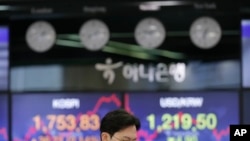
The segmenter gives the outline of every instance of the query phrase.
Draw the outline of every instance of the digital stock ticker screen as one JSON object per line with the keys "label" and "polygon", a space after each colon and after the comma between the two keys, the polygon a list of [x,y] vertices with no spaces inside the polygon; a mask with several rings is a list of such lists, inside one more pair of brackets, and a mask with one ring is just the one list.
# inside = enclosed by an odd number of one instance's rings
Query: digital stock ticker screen
{"label": "digital stock ticker screen", "polygon": [[142,126],[138,133],[139,141],[229,141],[230,133],[229,128],[231,124],[239,124],[238,96],[237,92],[228,91],[224,92],[220,91],[221,92],[177,92],[173,93],[169,92],[162,92],[156,93],[152,92],[138,93],[129,92],[125,94],[124,101],[125,110],[126,109],[138,117],[139,117],[142,123]]}
{"label": "digital stock ticker screen", "polygon": [[17,94],[13,95],[12,126],[12,140],[15,141],[83,141],[100,141],[100,134],[99,130],[100,124],[100,119],[109,111],[115,109],[120,108],[122,103],[120,94],[112,93],[68,93],[62,93],[44,94]]}

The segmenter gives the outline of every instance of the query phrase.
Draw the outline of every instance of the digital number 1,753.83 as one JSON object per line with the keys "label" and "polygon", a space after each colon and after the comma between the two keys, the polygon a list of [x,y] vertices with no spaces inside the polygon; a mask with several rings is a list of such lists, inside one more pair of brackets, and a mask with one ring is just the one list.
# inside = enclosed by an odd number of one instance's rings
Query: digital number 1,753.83
{"label": "digital number 1,753.83", "polygon": [[71,114],[65,115],[64,114],[56,115],[51,114],[46,116],[46,122],[40,122],[42,121],[40,115],[37,115],[33,117],[33,120],[35,124],[35,128],[38,130],[43,130],[42,127],[44,128],[44,127],[49,130],[55,129],[61,131],[66,130],[70,131],[78,129],[83,130],[98,130],[100,126],[100,118],[99,116],[95,114],[91,115],[87,115],[87,114],[80,115],[79,119],[75,118],[77,117]]}

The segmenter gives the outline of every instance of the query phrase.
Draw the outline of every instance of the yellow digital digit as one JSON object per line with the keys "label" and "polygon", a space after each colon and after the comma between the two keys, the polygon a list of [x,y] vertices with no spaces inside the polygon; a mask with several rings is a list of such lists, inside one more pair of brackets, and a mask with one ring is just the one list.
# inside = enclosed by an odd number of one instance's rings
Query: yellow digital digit
{"label": "yellow digital digit", "polygon": [[34,120],[36,130],[40,130],[41,128],[41,120],[40,115],[37,115],[33,117],[33,122]]}
{"label": "yellow digital digit", "polygon": [[198,113],[200,114],[197,114],[196,123],[196,128],[200,130],[202,130],[206,128],[206,114],[202,113]]}
{"label": "yellow digital digit", "polygon": [[217,117],[214,113],[210,113],[208,114],[207,115],[207,119],[206,117],[207,124],[207,128],[211,130],[215,129],[217,125],[218,120],[217,122]]}
{"label": "yellow digital digit", "polygon": [[67,125],[65,119],[65,115],[61,115],[63,114],[59,115],[58,114],[56,121],[57,124],[56,125],[57,130],[61,131],[66,129],[67,127]]}
{"label": "yellow digital digit", "polygon": [[48,122],[48,126],[49,130],[52,130],[54,127],[56,120],[56,115],[54,115],[50,114],[52,115],[47,115]]}
{"label": "yellow digital digit", "polygon": [[76,121],[76,119],[74,115],[70,114],[68,116],[67,114],[65,121],[66,119],[67,125],[67,130],[69,130],[70,131],[75,130],[76,126],[77,126]]}
{"label": "yellow digital digit", "polygon": [[184,113],[181,117],[181,123],[182,129],[187,130],[189,130],[192,126],[192,118],[190,114],[186,113]]}
{"label": "yellow digital digit", "polygon": [[171,126],[172,120],[172,116],[170,114],[166,113],[167,114],[163,114],[161,120],[162,118],[163,123],[162,126],[163,130],[171,130],[172,128],[172,124]]}
{"label": "yellow digital digit", "polygon": [[215,114],[213,113],[204,114],[206,113],[201,113],[197,115],[196,123],[196,127],[201,130],[206,128],[212,130],[215,128],[216,128],[218,120],[217,122],[217,118]]}
{"label": "yellow digital digit", "polygon": [[150,130],[154,130],[155,128],[155,115],[153,114],[151,114],[147,116],[147,120],[149,121],[149,128]]}
{"label": "yellow digital digit", "polygon": [[98,115],[96,114],[94,114],[90,116],[90,120],[92,124],[91,123],[90,129],[96,131],[94,130],[98,130],[100,127],[100,119]]}
{"label": "yellow digital digit", "polygon": [[90,124],[89,115],[85,114],[83,114],[82,116],[81,114],[80,121],[80,125],[79,125],[82,131],[83,130],[88,130],[90,128]]}

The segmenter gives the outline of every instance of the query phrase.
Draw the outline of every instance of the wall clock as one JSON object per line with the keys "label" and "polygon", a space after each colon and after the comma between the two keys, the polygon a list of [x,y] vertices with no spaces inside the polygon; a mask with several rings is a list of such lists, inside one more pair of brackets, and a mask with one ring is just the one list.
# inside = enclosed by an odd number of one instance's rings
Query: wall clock
{"label": "wall clock", "polygon": [[202,49],[209,49],[215,47],[219,42],[222,36],[222,31],[220,26],[218,22],[213,18],[204,16],[197,19],[192,23],[190,28],[190,32],[189,32],[192,43],[198,47]]}
{"label": "wall clock", "polygon": [[110,36],[110,32],[108,27],[103,21],[96,19],[92,19],[87,21],[81,26],[79,33],[80,40],[81,42],[86,48],[87,49],[91,51],[96,51],[102,49],[109,40]]}
{"label": "wall clock", "polygon": [[134,34],[137,43],[141,46],[147,49],[151,49],[159,47],[164,41],[166,36],[166,32],[164,26],[158,19],[149,17],[149,18],[142,19],[137,25],[135,29],[135,36]]}
{"label": "wall clock", "polygon": [[42,53],[47,51],[52,48],[55,42],[56,38],[56,32],[54,28],[49,22],[45,21],[37,21],[35,22],[34,22],[27,28],[26,33],[26,41],[31,50],[36,51],[34,52]]}

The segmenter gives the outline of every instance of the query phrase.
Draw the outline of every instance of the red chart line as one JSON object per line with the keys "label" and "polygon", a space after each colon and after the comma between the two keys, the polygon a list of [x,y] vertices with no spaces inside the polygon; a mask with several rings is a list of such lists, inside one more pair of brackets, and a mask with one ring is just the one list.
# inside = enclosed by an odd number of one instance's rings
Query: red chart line
{"label": "red chart line", "polygon": [[137,134],[139,138],[143,137],[143,138],[147,140],[145,141],[152,141],[158,136],[158,132],[156,131],[153,132],[155,133],[150,134],[145,130],[139,130]]}
{"label": "red chart line", "polygon": [[[146,138],[146,141],[153,141],[156,137],[157,139],[158,133],[157,131],[154,131],[154,133],[150,134],[149,135],[148,131],[140,129],[137,134],[138,136],[138,138],[142,138],[142,136],[145,140]],[[129,99],[129,95],[127,94],[123,95],[125,96],[124,99],[124,106],[125,110],[131,113],[132,115],[133,113],[133,112],[130,107]]]}
{"label": "red chart line", "polygon": [[212,131],[214,136],[215,136],[216,140],[216,141],[220,141],[223,136],[225,136],[229,135],[230,131],[229,127],[225,128],[227,129],[221,129],[223,130],[219,131],[216,129],[215,129]]}
{"label": "red chart line", "polygon": [[121,100],[115,95],[117,94],[112,94],[112,95],[108,97],[104,96],[103,96],[100,98],[98,100],[93,109],[93,110],[87,112],[87,114],[91,114],[89,115],[97,113],[102,105],[102,104],[107,103],[109,103],[114,102],[118,108],[119,107],[121,106]]}
{"label": "red chart line", "polygon": [[8,139],[7,131],[6,128],[0,128],[0,137],[2,135],[5,140],[7,141]]}
{"label": "red chart line", "polygon": [[124,97],[124,106],[125,110],[133,114],[133,113],[130,107],[129,98],[129,94],[125,94]]}

